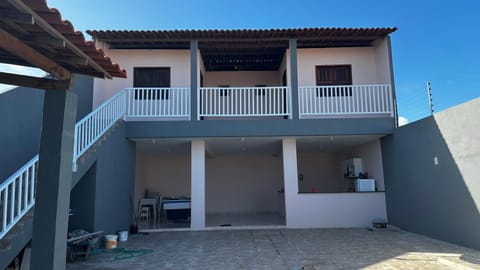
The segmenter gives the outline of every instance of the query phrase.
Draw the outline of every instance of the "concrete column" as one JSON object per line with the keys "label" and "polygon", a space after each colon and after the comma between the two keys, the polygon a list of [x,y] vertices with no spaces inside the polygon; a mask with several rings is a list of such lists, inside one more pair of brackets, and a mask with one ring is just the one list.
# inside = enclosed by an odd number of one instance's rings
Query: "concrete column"
{"label": "concrete column", "polygon": [[197,56],[198,46],[198,41],[196,40],[191,40],[190,43],[190,70],[191,68],[190,75],[191,97],[191,121],[195,121],[199,120],[198,115],[198,99],[199,97],[197,96],[198,92],[198,60]]}
{"label": "concrete column", "polygon": [[292,119],[298,120],[299,119],[298,84],[298,79],[297,56],[297,40],[295,39],[290,39],[289,41],[290,63],[290,79],[291,95],[291,99]]}
{"label": "concrete column", "polygon": [[201,140],[193,140],[191,143],[191,229],[201,229],[205,228],[205,141]]}
{"label": "concrete column", "polygon": [[66,259],[66,242],[68,226],[68,212],[70,201],[70,197],[72,174],[74,127],[77,109],[77,97],[70,91],[46,91],[44,100],[43,119],[40,147],[37,188],[33,227],[31,269],[65,269]]}
{"label": "concrete column", "polygon": [[283,149],[283,161],[284,179],[285,201],[285,212],[286,226],[291,227],[292,220],[291,217],[294,211],[298,211],[298,209],[295,209],[295,197],[298,196],[298,177],[297,160],[296,139],[283,139],[282,143]]}

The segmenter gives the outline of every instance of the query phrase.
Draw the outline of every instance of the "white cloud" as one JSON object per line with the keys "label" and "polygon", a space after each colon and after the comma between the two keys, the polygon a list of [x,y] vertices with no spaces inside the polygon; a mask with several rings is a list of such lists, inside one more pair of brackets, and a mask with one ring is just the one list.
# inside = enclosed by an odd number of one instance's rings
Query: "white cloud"
{"label": "white cloud", "polygon": [[398,122],[399,126],[403,126],[409,123],[409,121],[406,117],[400,116],[399,115]]}
{"label": "white cloud", "polygon": [[[47,75],[43,70],[36,68],[27,67],[23,66],[7,64],[0,63],[0,72],[10,73],[15,74],[32,76],[37,77],[43,77]],[[16,87],[15,85],[0,84],[0,94]]]}

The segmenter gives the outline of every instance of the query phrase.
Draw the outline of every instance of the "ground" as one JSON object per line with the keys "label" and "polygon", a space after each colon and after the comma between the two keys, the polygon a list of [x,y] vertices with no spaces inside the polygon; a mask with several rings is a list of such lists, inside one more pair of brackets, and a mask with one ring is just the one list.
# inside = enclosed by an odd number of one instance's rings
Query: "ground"
{"label": "ground", "polygon": [[288,270],[305,269],[436,269],[480,269],[480,251],[475,250],[443,242],[426,237],[396,229],[369,231],[365,229],[273,229],[271,230],[237,230],[170,232],[130,235],[128,241],[119,243],[119,247],[136,251],[130,254],[121,249],[114,251],[97,250],[85,261],[67,264],[67,270],[86,269],[106,270],[111,269],[284,269]]}

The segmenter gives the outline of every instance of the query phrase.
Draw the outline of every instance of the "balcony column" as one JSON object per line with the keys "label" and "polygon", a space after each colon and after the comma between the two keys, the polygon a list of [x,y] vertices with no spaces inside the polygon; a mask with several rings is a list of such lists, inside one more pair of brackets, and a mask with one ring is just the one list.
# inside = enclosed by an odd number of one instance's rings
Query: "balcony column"
{"label": "balcony column", "polygon": [[297,158],[296,139],[292,138],[286,138],[282,140],[283,158],[284,185],[285,207],[285,215],[286,223],[287,227],[291,227],[293,213],[298,210],[295,205],[295,199],[298,195],[298,177]]}
{"label": "balcony column", "polygon": [[205,140],[193,140],[191,143],[191,229],[201,229],[205,228]]}
{"label": "balcony column", "polygon": [[299,113],[298,90],[298,79],[297,56],[297,40],[295,39],[291,39],[289,40],[290,62],[290,77],[291,99],[291,112],[292,114],[291,119],[299,120]]}
{"label": "balcony column", "polygon": [[191,40],[190,43],[190,76],[191,98],[191,121],[195,121],[199,120],[198,113],[198,60],[197,56],[198,46],[198,41],[196,40]]}
{"label": "balcony column", "polygon": [[31,269],[65,269],[66,259],[66,244],[68,225],[68,212],[70,201],[74,136],[74,128],[77,110],[77,97],[70,91],[55,91],[45,91],[39,159],[38,176],[38,181],[36,193],[35,212],[33,223]]}

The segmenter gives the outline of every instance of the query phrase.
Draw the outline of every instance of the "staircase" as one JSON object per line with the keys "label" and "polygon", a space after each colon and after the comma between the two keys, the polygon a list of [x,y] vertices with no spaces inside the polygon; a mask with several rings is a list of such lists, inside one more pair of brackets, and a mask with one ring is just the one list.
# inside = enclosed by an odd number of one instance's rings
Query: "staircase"
{"label": "staircase", "polygon": [[[37,155],[29,161],[7,179],[0,184],[0,269],[6,267],[9,263],[31,239],[33,224],[33,213],[35,201],[35,195],[39,155]],[[100,146],[103,140],[107,138],[109,133],[112,132],[118,121],[124,117],[126,110],[125,91],[120,91],[82,119],[75,125],[73,158],[72,163],[72,170],[74,174],[72,181],[72,188],[78,183],[85,171],[79,171],[80,165],[88,165],[89,161],[93,163],[95,157],[88,152],[94,152],[96,147]]]}

